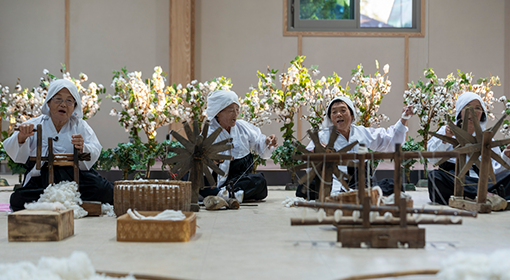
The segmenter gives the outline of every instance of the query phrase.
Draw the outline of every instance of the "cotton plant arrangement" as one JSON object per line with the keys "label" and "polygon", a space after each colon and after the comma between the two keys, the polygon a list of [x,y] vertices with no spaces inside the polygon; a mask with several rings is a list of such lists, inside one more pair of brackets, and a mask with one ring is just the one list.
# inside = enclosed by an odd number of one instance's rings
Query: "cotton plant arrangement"
{"label": "cotton plant arrangement", "polygon": [[378,114],[381,102],[384,96],[390,92],[391,88],[391,82],[387,75],[389,71],[389,64],[384,65],[381,73],[379,69],[379,64],[376,59],[376,72],[372,75],[366,75],[363,65],[359,64],[356,69],[352,69],[352,77],[349,83],[353,84],[353,91],[350,95],[357,112],[358,118],[356,124],[368,127],[379,127],[382,121],[389,121],[389,118],[384,114]]}
{"label": "cotton plant arrangement", "polygon": [[171,99],[171,114],[176,117],[175,121],[186,121],[190,123],[194,120],[198,121],[200,127],[201,127],[206,118],[207,100],[209,93],[218,90],[230,90],[233,86],[231,79],[221,76],[202,83],[196,80],[189,83],[184,87],[180,84],[175,86],[175,84],[168,88]]}
{"label": "cotton plant arrangement", "polygon": [[[166,78],[161,67],[156,66],[151,79],[143,80],[141,71],[128,72],[126,68],[122,68],[121,71],[114,71],[113,80],[111,86],[115,90],[115,94],[107,97],[121,106],[120,111],[114,108],[110,111],[110,115],[116,117],[121,126],[129,133],[132,144],[128,150],[136,151],[137,158],[132,159],[134,163],[127,170],[134,170],[138,168],[145,168],[145,179],[150,177],[151,166],[155,164],[156,160],[163,150],[160,143],[155,140],[157,133],[157,128],[168,125],[180,119],[178,116],[172,115],[171,110],[173,109],[171,91],[165,84]],[[147,139],[146,144],[142,141],[139,135],[140,131],[144,133]],[[125,168],[121,165],[125,162],[120,160],[115,164],[124,170]],[[118,155],[120,159],[124,159],[124,155]],[[117,150],[124,151],[123,147]]]}
{"label": "cotton plant arrangement", "polygon": [[341,96],[348,96],[348,92],[340,85],[341,77],[334,73],[327,77],[323,76],[323,77],[314,81],[312,89],[310,91],[310,96],[306,103],[308,114],[302,116],[302,119],[306,120],[310,125],[313,129],[317,129],[321,128],[323,122],[327,107],[330,101],[336,97]]}
{"label": "cotton plant arrangement", "polygon": [[500,85],[499,78],[491,76],[485,79],[479,79],[474,85],[472,81],[473,77],[472,73],[465,73],[459,70],[456,76],[452,73],[443,78],[438,77],[432,68],[424,69],[425,81],[412,82],[408,84],[409,89],[404,92],[404,104],[409,105],[413,105],[413,113],[418,116],[420,123],[420,128],[417,132],[423,139],[419,142],[426,151],[428,141],[430,138],[429,132],[446,124],[449,117],[452,121],[455,114],[455,110],[454,106],[457,98],[462,93],[470,91],[479,94],[486,105],[488,119],[494,119],[494,114],[492,113],[493,105],[495,100],[491,88],[496,85]]}

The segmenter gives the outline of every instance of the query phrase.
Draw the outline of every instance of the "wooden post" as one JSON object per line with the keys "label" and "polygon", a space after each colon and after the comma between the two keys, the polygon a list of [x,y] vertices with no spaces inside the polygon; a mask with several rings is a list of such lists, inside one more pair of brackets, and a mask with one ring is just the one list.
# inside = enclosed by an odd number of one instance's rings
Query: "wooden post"
{"label": "wooden post", "polygon": [[[459,154],[459,155],[456,159],[456,167],[455,174],[456,174],[454,186],[454,192],[453,196],[455,197],[462,198],[464,197],[464,191],[465,177],[464,175],[460,176],[458,175],[460,172],[462,168],[466,163],[466,156],[463,154]],[[444,198],[448,200],[450,198]]]}
{"label": "wooden post", "polygon": [[36,157],[37,155],[36,164],[36,169],[39,170],[41,169],[42,145],[42,126],[43,125],[39,124],[37,126],[37,152]]}
{"label": "wooden post", "polygon": [[53,167],[54,162],[53,145],[53,140],[50,136],[48,139],[48,182],[50,185],[54,183],[54,165]]}
{"label": "wooden post", "polygon": [[74,147],[73,158],[74,176],[74,180],[79,187],[79,159],[78,155],[79,151],[78,149]]}
{"label": "wooden post", "polygon": [[488,186],[489,173],[491,166],[491,151],[490,144],[493,136],[493,132],[489,131],[484,131],[483,135],[481,157],[481,166],[480,170],[478,187],[477,196],[477,203],[482,203],[482,204],[486,203]]}
{"label": "wooden post", "polygon": [[401,162],[401,144],[396,144],[395,146],[394,161],[394,197],[395,205],[399,205],[400,198],[401,194],[401,187],[402,187],[401,183],[402,179],[400,170]]}
{"label": "wooden post", "polygon": [[[328,164],[324,161],[323,163],[321,175],[322,180],[320,180],[319,197],[319,201],[321,202],[325,202],[326,192],[326,186],[325,182],[331,182],[332,184],[332,180],[328,181],[326,181],[326,164]],[[328,194],[329,196],[329,193]]]}

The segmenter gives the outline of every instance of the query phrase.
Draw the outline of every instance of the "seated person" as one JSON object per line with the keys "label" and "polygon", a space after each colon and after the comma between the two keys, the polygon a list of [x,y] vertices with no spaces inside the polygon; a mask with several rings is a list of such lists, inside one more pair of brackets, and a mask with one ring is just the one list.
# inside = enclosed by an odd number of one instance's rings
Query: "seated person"
{"label": "seated person", "polygon": [[[249,200],[261,200],[267,197],[268,192],[266,179],[260,174],[253,174],[253,158],[252,151],[256,152],[263,158],[269,158],[277,143],[277,138],[273,135],[267,137],[255,126],[243,120],[237,120],[240,108],[239,97],[235,92],[231,91],[218,90],[210,93],[207,100],[207,117],[210,122],[209,134],[213,133],[217,128],[221,128],[222,131],[215,141],[215,143],[232,137],[233,149],[222,152],[222,154],[232,155],[232,160],[226,160],[219,164],[219,168],[225,172],[225,176],[217,175],[217,184],[220,188],[229,184],[233,184],[233,191],[236,192],[240,190],[244,190],[244,201]],[[201,191],[201,196],[215,195],[219,192],[219,188],[207,189]]]}
{"label": "seated person", "polygon": [[[431,201],[439,204],[448,205],[448,201],[454,192],[455,158],[451,158],[446,162],[440,165],[438,170],[433,170],[428,173],[428,183],[429,197]],[[467,107],[471,106],[476,114],[476,118],[480,120],[480,126],[484,131],[487,121],[486,105],[479,95],[471,92],[465,92],[459,96],[456,102],[456,125],[461,127]],[[489,179],[489,192],[495,192],[507,200],[510,199],[510,172],[506,170],[503,166],[492,158],[492,166],[498,183],[494,184]],[[473,199],[477,196],[478,176],[478,168],[474,165],[465,176],[464,196]],[[427,151],[448,151],[453,149],[452,145],[436,137],[432,137],[428,142]],[[503,158],[504,161],[510,164],[510,145],[508,145],[503,152],[498,146],[491,149]],[[452,137],[454,135],[449,126],[447,125],[440,128],[437,133]],[[468,134],[474,134],[475,130],[472,119],[468,120]],[[433,163],[437,162],[441,159],[430,159],[429,161]],[[505,196],[505,189],[508,190]]]}
{"label": "seated person", "polygon": [[[357,116],[354,106],[351,100],[345,96],[341,96],[333,99],[328,105],[322,126],[323,129],[319,132],[319,139],[324,147],[329,141],[330,134],[334,128],[339,134],[334,144],[334,149],[339,150],[351,143],[357,141],[373,151],[384,152],[394,152],[395,144],[404,143],[406,134],[408,129],[406,126],[409,118],[413,115],[412,110],[412,106],[404,107],[403,117],[394,125],[387,128],[374,128],[354,125]],[[299,185],[296,191],[296,196],[313,200],[318,197],[319,189],[318,179],[316,178],[317,185],[313,180],[308,189],[304,190],[304,185]],[[357,176],[353,172],[349,172],[346,166],[339,165],[338,168],[345,173],[351,175],[351,179],[348,183],[350,188],[356,188],[357,182]],[[331,194],[335,194],[346,191],[338,179],[333,175],[333,182]],[[314,150],[315,145],[312,140],[306,148],[309,152]],[[357,152],[359,144],[352,148],[350,152]]]}
{"label": "seated person", "polygon": [[[82,201],[98,201],[113,204],[113,184],[100,176],[96,171],[91,168],[98,158],[102,148],[93,130],[82,118],[82,112],[81,99],[77,89],[73,82],[63,79],[50,82],[47,95],[42,107],[42,115],[22,123],[19,127],[19,131],[16,131],[2,143],[8,155],[12,158],[14,162],[27,164],[27,169],[22,187],[14,191],[10,198],[11,210],[16,211],[24,209],[24,204],[38,200],[48,185],[48,166],[46,161],[40,170],[36,170],[34,161],[28,161],[30,156],[35,157],[37,150],[37,134],[33,130],[38,124],[42,124],[42,156],[48,155],[48,137],[53,138],[53,150],[54,154],[73,153],[75,147],[82,153],[90,153],[91,161],[79,161],[80,170],[79,189]],[[54,166],[54,183],[74,180],[74,170],[72,166]]]}

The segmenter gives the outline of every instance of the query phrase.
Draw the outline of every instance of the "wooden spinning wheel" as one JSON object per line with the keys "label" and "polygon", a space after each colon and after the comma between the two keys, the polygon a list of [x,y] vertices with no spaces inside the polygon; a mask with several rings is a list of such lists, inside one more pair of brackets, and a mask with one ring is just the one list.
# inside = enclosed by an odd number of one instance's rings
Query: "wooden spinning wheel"
{"label": "wooden spinning wheel", "polygon": [[216,143],[214,142],[223,129],[221,128],[216,129],[212,134],[208,136],[209,125],[209,121],[205,121],[201,132],[197,120],[192,122],[193,131],[187,121],[183,122],[183,126],[188,140],[173,130],[170,134],[185,147],[184,148],[174,147],[169,147],[167,151],[176,153],[177,155],[164,161],[165,164],[175,164],[171,170],[172,173],[177,173],[176,179],[179,180],[188,172],[190,172],[189,179],[192,183],[192,187],[191,210],[195,212],[199,212],[198,199],[199,190],[204,188],[204,174],[209,182],[213,187],[216,181],[210,172],[209,167],[218,174],[223,176],[226,174],[216,165],[215,161],[231,160],[231,156],[220,154],[222,152],[232,148],[232,137]]}
{"label": "wooden spinning wheel", "polygon": [[[299,180],[299,184],[305,184],[304,190],[306,190],[313,179],[317,176],[321,178],[321,182],[318,201],[325,202],[325,197],[329,195],[331,191],[333,178],[332,175],[335,175],[336,177],[347,190],[349,190],[348,182],[350,178],[350,176],[339,170],[335,164],[329,163],[327,165],[325,161],[311,161],[294,166],[289,169],[293,172],[309,167],[313,167]],[[308,133],[315,145],[314,152],[311,152],[302,146],[295,144],[299,151],[305,155],[317,153],[343,153],[347,152],[357,145],[358,141],[352,143],[337,151],[334,149],[334,144],[339,134],[336,129],[331,129],[330,138],[325,148],[321,143],[318,134],[319,131],[310,129]]]}
{"label": "wooden spinning wheel", "polygon": [[[470,115],[473,122],[475,132],[474,136],[468,133],[468,122],[464,121],[461,128],[457,126],[450,120],[448,120],[448,125],[454,134],[455,138],[431,132],[430,134],[446,142],[451,144],[460,155],[457,161],[456,168],[456,175],[454,195],[449,201],[449,205],[456,208],[475,210],[484,213],[491,212],[491,207],[486,202],[488,183],[489,178],[494,185],[496,178],[491,162],[492,158],[510,171],[510,166],[496,153],[492,149],[492,148],[510,144],[510,139],[499,140],[493,141],[492,139],[506,117],[505,113],[493,127],[482,131],[480,124],[472,107],[467,107],[464,119],[469,119]],[[479,177],[477,199],[475,205],[469,202],[463,200],[464,182],[465,175],[473,165],[477,166],[480,171]],[[442,158],[436,165],[446,162],[450,158]],[[470,158],[467,161],[466,156]]]}

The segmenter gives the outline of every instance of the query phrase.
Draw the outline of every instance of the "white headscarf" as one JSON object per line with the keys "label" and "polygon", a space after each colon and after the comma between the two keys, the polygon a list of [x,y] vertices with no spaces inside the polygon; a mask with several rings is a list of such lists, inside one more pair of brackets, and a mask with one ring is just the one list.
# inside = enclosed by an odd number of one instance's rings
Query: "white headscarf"
{"label": "white headscarf", "polygon": [[458,96],[455,107],[456,109],[456,119],[455,117],[456,124],[459,119],[460,119],[461,113],[464,107],[468,105],[471,101],[475,100],[479,101],[484,111],[485,118],[484,122],[480,121],[480,125],[482,129],[485,129],[485,126],[487,122],[487,115],[486,106],[484,102],[481,97],[477,94],[472,92],[466,92]]}
{"label": "white headscarf", "polygon": [[67,88],[73,97],[76,103],[76,105],[72,114],[71,117],[74,117],[78,119],[82,119],[83,115],[81,103],[81,99],[76,86],[72,81],[64,79],[53,80],[49,85],[48,92],[45,100],[42,107],[42,113],[45,115],[50,116],[50,111],[49,107],[47,103],[63,88]]}
{"label": "white headscarf", "polygon": [[240,106],[239,99],[238,95],[234,91],[217,90],[209,93],[207,100],[207,108],[206,112],[208,121],[211,121],[217,114],[230,105],[234,103]]}
{"label": "white headscarf", "polygon": [[322,125],[322,128],[325,129],[329,127],[333,126],[333,124],[328,113],[330,110],[330,108],[335,101],[340,101],[345,103],[350,109],[353,115],[352,122],[350,123],[355,123],[357,116],[356,111],[352,102],[349,97],[345,96],[339,96],[341,97],[336,97],[332,100],[329,103],[327,107]]}

